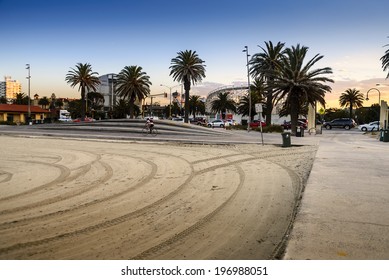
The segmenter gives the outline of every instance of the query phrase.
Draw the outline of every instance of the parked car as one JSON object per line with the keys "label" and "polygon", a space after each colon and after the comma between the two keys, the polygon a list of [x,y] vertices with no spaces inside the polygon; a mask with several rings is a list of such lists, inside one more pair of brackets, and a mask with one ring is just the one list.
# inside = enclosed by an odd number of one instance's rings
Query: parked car
{"label": "parked car", "polygon": [[171,121],[184,122],[184,118],[175,117],[171,119],[173,120]]}
{"label": "parked car", "polygon": [[[85,117],[84,120],[84,122],[91,122],[96,121],[96,120],[90,117]],[[82,122],[81,118],[77,118],[72,121],[74,122]]]}
{"label": "parked car", "polygon": [[349,118],[338,118],[328,122],[326,122],[322,125],[328,130],[334,128],[343,128],[347,130],[348,130],[355,127],[356,125],[355,121],[353,119]]}
{"label": "parked car", "polygon": [[[285,129],[291,129],[291,121],[286,121],[282,124],[280,125]],[[308,125],[307,126],[307,122],[300,120],[298,120],[298,122],[297,126],[304,127],[302,128],[307,129]]]}
{"label": "parked car", "polygon": [[229,119],[225,121],[229,123],[228,124],[233,126],[238,124],[235,122],[237,121]]}
{"label": "parked car", "polygon": [[202,117],[195,117],[197,118],[192,119],[194,118],[190,118],[190,123],[193,124],[197,125],[206,126],[207,124],[206,118]]}
{"label": "parked car", "polygon": [[225,126],[225,124],[223,120],[215,120],[213,121],[209,123],[208,122],[208,127],[217,127],[224,128]]}
{"label": "parked car", "polygon": [[250,127],[253,128],[258,128],[260,124],[262,127],[266,126],[266,123],[262,121],[256,120],[252,120],[254,121],[250,122]]}
{"label": "parked car", "polygon": [[358,126],[358,129],[362,131],[374,131],[374,130],[378,131],[379,127],[379,121],[373,121],[375,122],[371,122],[367,124],[363,124]]}

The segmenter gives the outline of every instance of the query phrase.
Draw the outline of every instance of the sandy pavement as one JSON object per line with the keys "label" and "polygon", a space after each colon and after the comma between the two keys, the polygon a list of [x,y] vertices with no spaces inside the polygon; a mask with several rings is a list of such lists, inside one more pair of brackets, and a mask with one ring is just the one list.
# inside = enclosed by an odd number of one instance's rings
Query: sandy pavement
{"label": "sandy pavement", "polygon": [[282,252],[282,246],[293,219],[303,186],[310,172],[317,146],[306,146],[283,148],[271,145],[192,145],[173,143],[146,143],[130,141],[108,141],[35,137],[18,137],[0,136],[0,259],[266,259],[273,258]]}

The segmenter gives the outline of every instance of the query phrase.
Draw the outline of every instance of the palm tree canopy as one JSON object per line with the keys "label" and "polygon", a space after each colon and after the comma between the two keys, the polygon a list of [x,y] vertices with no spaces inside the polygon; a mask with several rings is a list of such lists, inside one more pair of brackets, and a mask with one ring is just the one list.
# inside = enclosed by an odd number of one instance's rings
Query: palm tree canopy
{"label": "palm tree canopy", "polygon": [[79,86],[79,90],[83,91],[83,90],[87,89],[88,93],[90,91],[96,91],[97,87],[100,83],[97,72],[93,72],[92,69],[91,65],[87,63],[83,64],[84,63],[79,63],[76,65],[76,69],[72,68],[71,69],[66,76],[65,80],[66,80],[68,84],[72,87]]}
{"label": "palm tree canopy", "polygon": [[[380,59],[382,63],[382,67],[384,71],[388,70],[389,68],[389,50],[388,48],[385,52],[385,53]],[[386,77],[387,80],[389,77],[389,71]],[[385,45],[385,47],[389,46],[389,45]]]}
{"label": "palm tree canopy", "polygon": [[363,105],[364,97],[363,93],[362,93],[354,88],[355,89],[348,89],[344,92],[343,92],[339,98],[339,102],[340,106],[344,107],[347,106],[355,106],[355,108],[362,107]]}
{"label": "palm tree canopy", "polygon": [[185,89],[188,90],[190,89],[190,83],[194,84],[202,81],[202,78],[205,78],[205,68],[204,61],[198,57],[197,51],[188,50],[178,52],[176,57],[171,60],[171,65],[169,68],[171,69],[170,76],[172,76],[174,80],[180,82],[184,83]]}
{"label": "palm tree canopy", "polygon": [[230,98],[230,93],[228,92],[222,93],[224,92],[219,92],[216,99],[211,102],[211,109],[213,113],[221,112],[223,113],[227,111],[228,110],[234,112],[236,112],[236,104],[234,100]]}
{"label": "palm tree canopy", "polygon": [[295,47],[285,49],[285,57],[282,58],[283,67],[279,69],[280,73],[275,73],[276,87],[279,99],[284,99],[286,102],[297,101],[302,104],[306,102],[314,106],[316,101],[325,106],[325,93],[331,91],[331,87],[325,83],[334,82],[332,79],[322,76],[325,74],[332,74],[332,69],[328,67],[311,70],[314,64],[323,58],[323,55],[317,54],[304,65],[304,61],[309,47],[302,46],[301,48],[299,44]]}
{"label": "palm tree canopy", "polygon": [[265,80],[271,76],[272,72],[281,67],[281,60],[283,56],[283,50],[285,43],[278,42],[274,47],[273,43],[270,41],[265,43],[267,49],[260,47],[263,52],[254,54],[249,63],[250,65],[250,74],[255,77],[259,78],[260,77],[264,78]]}
{"label": "palm tree canopy", "polygon": [[147,97],[150,93],[150,87],[152,84],[150,81],[150,77],[144,72],[142,71],[142,67],[138,66],[125,66],[117,76],[116,83],[117,86],[116,91],[119,96],[128,100],[133,103],[136,99],[141,100]]}

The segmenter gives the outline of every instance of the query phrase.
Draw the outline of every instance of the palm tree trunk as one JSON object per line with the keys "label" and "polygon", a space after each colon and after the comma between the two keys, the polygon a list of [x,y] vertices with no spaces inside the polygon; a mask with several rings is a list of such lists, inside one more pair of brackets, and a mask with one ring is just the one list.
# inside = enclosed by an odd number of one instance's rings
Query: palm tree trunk
{"label": "palm tree trunk", "polygon": [[190,106],[189,102],[190,80],[186,77],[184,77],[184,81],[185,97],[185,109],[184,122],[187,123],[189,122],[189,114]]}
{"label": "palm tree trunk", "polygon": [[290,102],[291,108],[290,112],[291,118],[291,133],[292,135],[296,135],[297,131],[298,117],[298,100],[291,100],[291,104]]}
{"label": "palm tree trunk", "polygon": [[84,121],[85,119],[86,106],[85,93],[85,88],[83,85],[81,88],[81,121]]}
{"label": "palm tree trunk", "polygon": [[350,118],[352,118],[352,109],[353,105],[351,101],[350,103]]}
{"label": "palm tree trunk", "polygon": [[271,124],[271,120],[273,105],[273,90],[271,89],[269,89],[268,93],[267,91],[266,102],[266,126],[270,126]]}

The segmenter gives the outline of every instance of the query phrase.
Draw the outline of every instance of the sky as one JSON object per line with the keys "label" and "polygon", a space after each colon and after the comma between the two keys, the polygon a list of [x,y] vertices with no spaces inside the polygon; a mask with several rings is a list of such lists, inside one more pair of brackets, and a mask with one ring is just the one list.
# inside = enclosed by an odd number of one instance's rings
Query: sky
{"label": "sky", "polygon": [[[22,92],[28,93],[26,63],[31,65],[31,96],[36,95],[50,97],[53,92],[58,97],[80,98],[78,88],[71,88],[65,81],[66,74],[78,63],[90,63],[93,70],[101,75],[120,72],[125,66],[138,65],[149,75],[152,83],[151,94],[159,94],[178,84],[169,76],[171,59],[181,50],[194,50],[206,63],[206,76],[202,82],[192,86],[191,94],[206,96],[210,91],[225,85],[247,85],[246,54],[241,51],[247,46],[250,55],[260,52],[265,41],[282,42],[288,47],[300,44],[309,47],[307,60],[319,53],[325,57],[312,68],[331,67],[334,74],[327,76],[334,80],[331,93],[326,94],[327,107],[339,107],[338,101],[340,94],[349,88],[356,88],[365,94],[370,88],[378,88],[382,99],[389,101],[389,80],[382,68],[380,59],[389,47],[389,19],[387,15],[389,0],[299,0],[289,1],[247,0],[243,1],[215,0],[180,1],[174,0],[156,1],[112,0],[108,1],[90,0],[44,1],[0,0],[0,81],[4,81],[4,76],[9,76],[22,83]],[[365,101],[365,107],[378,102],[378,91],[372,90],[369,94],[369,102]],[[162,98],[156,101],[163,103],[168,102]]]}

